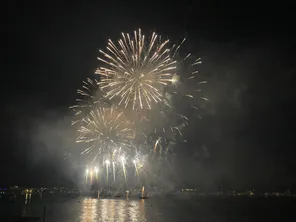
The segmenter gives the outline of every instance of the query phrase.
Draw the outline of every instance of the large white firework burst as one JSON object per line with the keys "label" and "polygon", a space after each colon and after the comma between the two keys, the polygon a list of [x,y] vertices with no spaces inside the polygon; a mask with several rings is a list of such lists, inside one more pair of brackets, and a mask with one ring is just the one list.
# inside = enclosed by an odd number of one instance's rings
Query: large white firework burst
{"label": "large white firework burst", "polygon": [[133,35],[126,34],[122,33],[122,37],[116,45],[112,40],[109,39],[106,51],[99,50],[103,57],[98,59],[105,64],[96,70],[96,74],[99,74],[101,78],[100,86],[106,93],[106,97],[110,99],[118,99],[118,105],[124,104],[125,107],[131,104],[132,109],[152,109],[152,104],[160,102],[163,100],[163,95],[164,87],[173,81],[173,77],[176,71],[176,65],[177,61],[173,59],[173,52],[169,45],[169,40],[162,41],[161,37],[154,33],[152,34],[151,38],[146,38],[139,29],[137,33],[135,30]]}
{"label": "large white firework burst", "polygon": [[132,143],[134,136],[134,131],[129,121],[127,121],[122,112],[119,111],[112,108],[105,108],[98,106],[94,105],[91,111],[80,120],[74,123],[78,128],[79,135],[77,138],[76,142],[81,143],[90,144],[80,154],[85,155],[94,161],[98,159],[98,158],[102,159],[111,154],[114,150],[119,149],[123,150],[127,153],[133,152]]}

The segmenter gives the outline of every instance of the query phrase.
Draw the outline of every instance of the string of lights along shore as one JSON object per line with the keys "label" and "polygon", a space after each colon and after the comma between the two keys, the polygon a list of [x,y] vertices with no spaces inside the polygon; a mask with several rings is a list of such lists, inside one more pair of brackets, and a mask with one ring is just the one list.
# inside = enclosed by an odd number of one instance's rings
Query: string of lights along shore
{"label": "string of lights along shore", "polygon": [[200,112],[207,100],[204,94],[203,86],[206,82],[198,71],[198,67],[201,63],[201,59],[193,56],[192,52],[181,53],[181,49],[186,39],[176,44],[154,32],[146,37],[140,29],[131,33],[121,33],[119,41],[108,40],[106,48],[99,51],[99,66],[95,73],[99,78],[87,78],[83,81],[82,88],[77,91],[78,97],[74,106],[70,107],[74,112],[73,126],[77,128],[77,143],[81,144],[81,156],[85,165],[85,181],[90,182],[104,180],[108,184],[127,180],[132,175],[137,179],[151,177],[151,171],[156,172],[163,166],[163,162],[173,161],[176,144],[186,142],[183,134],[184,130],[191,120],[186,114],[193,112],[201,118]]}

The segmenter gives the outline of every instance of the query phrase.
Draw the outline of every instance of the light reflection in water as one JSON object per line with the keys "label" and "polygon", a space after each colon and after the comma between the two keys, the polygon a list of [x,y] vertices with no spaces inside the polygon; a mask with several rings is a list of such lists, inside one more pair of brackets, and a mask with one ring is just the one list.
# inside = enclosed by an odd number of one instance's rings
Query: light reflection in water
{"label": "light reflection in water", "polygon": [[108,209],[109,211],[108,203],[111,201],[107,199],[101,199],[99,203],[101,207],[100,208],[100,217],[101,221],[109,221],[107,220],[109,217],[108,213],[109,215]]}
{"label": "light reflection in water", "polygon": [[145,217],[142,213],[141,215],[140,209],[140,205],[143,204],[138,202],[139,201],[131,201],[129,204],[128,208],[129,212],[128,214],[129,216],[128,221],[145,221]]}
{"label": "light reflection in water", "polygon": [[142,199],[141,200],[139,203],[139,214],[141,215],[142,219],[146,219],[145,210],[145,201],[146,200]]}
{"label": "light reflection in water", "polygon": [[28,212],[28,209],[27,204],[30,204],[31,200],[31,193],[26,193],[25,196],[25,205],[24,205],[22,214],[23,216],[27,216]]}
{"label": "light reflection in water", "polygon": [[31,201],[31,194],[30,193],[26,193],[25,196],[25,204],[29,204]]}
{"label": "light reflection in water", "polygon": [[81,222],[92,222],[97,220],[98,218],[97,212],[97,208],[98,200],[96,199],[89,198],[85,198],[82,203],[82,215]]}
{"label": "light reflection in water", "polygon": [[118,222],[135,221],[147,221],[145,215],[145,200],[130,200],[130,201],[123,199],[116,199],[118,200],[110,199],[93,199],[85,198],[82,203],[82,209],[83,216],[82,214],[81,222],[101,221],[104,222],[114,221]]}
{"label": "light reflection in water", "polygon": [[119,222],[124,222],[125,220],[126,203],[128,203],[128,202],[123,200],[119,200],[118,202],[117,200],[118,211],[117,209],[118,214],[117,218]]}
{"label": "light reflection in water", "polygon": [[108,200],[110,201],[109,208],[108,208],[110,211],[109,216],[110,214],[110,218],[115,218],[115,208],[116,204],[114,200]]}

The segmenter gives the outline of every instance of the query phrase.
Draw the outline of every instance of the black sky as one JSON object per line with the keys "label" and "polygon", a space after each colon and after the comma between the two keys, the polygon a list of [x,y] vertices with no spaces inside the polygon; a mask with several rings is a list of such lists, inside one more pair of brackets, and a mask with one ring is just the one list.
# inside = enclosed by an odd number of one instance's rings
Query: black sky
{"label": "black sky", "polygon": [[290,185],[296,182],[295,145],[295,71],[295,39],[292,7],[267,4],[261,6],[250,2],[240,3],[240,7],[231,3],[196,2],[192,3],[185,1],[163,3],[150,1],[134,3],[113,3],[109,1],[95,4],[75,3],[66,4],[55,1],[27,3],[27,1],[10,2],[7,6],[4,27],[3,55],[2,86],[2,145],[0,149],[1,180],[0,184],[12,183],[37,185],[41,183],[50,184],[64,184],[73,177],[69,175],[70,168],[63,159],[60,150],[65,146],[72,146],[71,138],[67,136],[67,128],[71,118],[68,107],[75,102],[76,91],[85,77],[94,77],[93,73],[98,65],[97,57],[99,48],[103,48],[108,38],[117,38],[121,32],[130,32],[138,28],[148,32],[157,31],[177,41],[187,35],[189,49],[203,58],[201,70],[207,77],[209,82],[206,93],[210,100],[210,105],[206,110],[202,121],[188,130],[189,144],[179,149],[181,171],[183,181],[208,187],[213,187],[222,180],[227,180],[231,187],[238,188],[260,187],[267,188],[279,185]]}

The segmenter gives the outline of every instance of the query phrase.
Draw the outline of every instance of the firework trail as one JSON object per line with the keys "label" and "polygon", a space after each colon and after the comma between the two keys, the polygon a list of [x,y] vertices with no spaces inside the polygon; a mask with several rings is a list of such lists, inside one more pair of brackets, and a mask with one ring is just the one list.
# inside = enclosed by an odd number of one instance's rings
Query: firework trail
{"label": "firework trail", "polygon": [[104,108],[100,106],[94,105],[89,113],[79,121],[72,123],[77,126],[79,135],[76,142],[81,143],[90,144],[90,146],[85,149],[80,153],[92,159],[92,162],[99,158],[109,158],[111,154],[116,148],[121,147],[125,152],[129,153],[133,152],[133,148],[131,142],[134,137],[134,131],[131,124],[125,118],[122,112],[119,111],[112,108]]}
{"label": "firework trail", "polygon": [[169,44],[169,40],[162,41],[160,36],[155,33],[152,34],[151,38],[146,38],[141,33],[140,29],[132,35],[122,33],[122,39],[120,39],[116,45],[110,38],[105,52],[101,50],[100,51],[104,58],[98,58],[104,65],[97,69],[96,74],[101,75],[101,81],[99,84],[102,90],[106,92],[106,97],[110,99],[119,99],[118,105],[124,104],[124,108],[131,104],[133,110],[138,108],[143,109],[151,109],[153,103],[162,102],[164,87],[173,81],[173,76],[176,71],[176,65],[177,61],[172,58],[172,51],[168,44]]}

